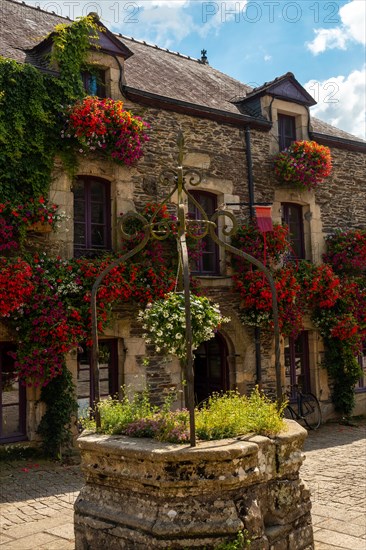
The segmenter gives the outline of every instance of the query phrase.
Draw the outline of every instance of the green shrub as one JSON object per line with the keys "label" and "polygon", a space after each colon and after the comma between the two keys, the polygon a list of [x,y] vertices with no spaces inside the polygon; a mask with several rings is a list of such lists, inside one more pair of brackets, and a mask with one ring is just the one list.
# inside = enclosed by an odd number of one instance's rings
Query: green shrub
{"label": "green shrub", "polygon": [[[256,388],[249,397],[243,396],[235,391],[219,394],[213,394],[207,401],[202,408],[195,411],[197,437],[202,440],[208,440],[228,438],[250,433],[271,436],[275,435],[285,427],[282,417],[284,405],[279,410],[276,403],[270,400]],[[109,398],[100,402],[98,406],[101,418],[101,432],[107,434],[122,434],[134,437],[151,437],[162,442],[185,443],[189,441],[189,415],[187,410],[170,411],[170,407],[174,399],[172,395],[168,396],[163,406],[159,409],[151,405],[147,389],[142,394],[135,394],[133,398],[128,398],[124,387],[124,394],[121,400]],[[84,419],[80,422],[84,428],[95,429],[94,420]]]}
{"label": "green shrub", "polygon": [[284,428],[284,424],[282,417],[283,405],[279,410],[276,403],[272,401],[268,398],[256,388],[249,397],[241,395],[235,391],[228,392],[224,394],[213,394],[204,405],[203,408],[196,412],[196,430],[198,438],[207,440],[227,438],[253,432],[257,434],[270,436],[276,434]]}
{"label": "green shrub", "polygon": [[[123,394],[121,399],[109,397],[99,402],[98,407],[101,419],[101,432],[107,434],[111,435],[124,433],[127,427],[134,422],[144,419],[151,419],[158,409],[151,405],[147,389],[141,393],[137,393],[130,399],[126,392],[126,388],[122,388]],[[81,418],[80,422],[83,428],[90,429],[95,429],[95,421],[88,418]]]}

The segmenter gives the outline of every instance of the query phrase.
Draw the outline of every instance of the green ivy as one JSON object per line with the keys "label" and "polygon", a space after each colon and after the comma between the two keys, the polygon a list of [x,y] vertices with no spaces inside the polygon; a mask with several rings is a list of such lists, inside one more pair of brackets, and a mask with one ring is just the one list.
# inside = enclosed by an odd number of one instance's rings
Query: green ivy
{"label": "green ivy", "polygon": [[87,55],[90,48],[90,41],[96,47],[98,47],[98,31],[102,31],[103,27],[99,26],[92,14],[85,17],[79,18],[72,24],[60,24],[55,27],[53,37],[53,46],[51,56],[51,64],[59,70],[59,79],[65,95],[71,101],[81,98],[85,93],[81,76],[81,72],[90,68],[86,61]]}
{"label": "green ivy", "polygon": [[[91,15],[79,19],[72,24],[56,26],[52,37],[54,46],[51,55],[51,65],[56,64],[59,75],[53,76],[43,73],[28,63],[20,64],[15,61],[0,57],[0,202],[19,203],[48,194],[56,151],[62,150],[62,142],[60,135],[63,122],[60,113],[64,106],[84,95],[81,73],[87,66],[86,59],[91,40],[97,41],[99,28]],[[75,161],[67,150],[64,155],[67,169],[71,172]]]}
{"label": "green ivy", "polygon": [[341,341],[334,338],[325,338],[324,341],[326,347],[325,360],[325,365],[333,382],[332,399],[336,410],[346,417],[350,416],[355,405],[355,400],[354,387],[361,375],[361,370],[352,348],[346,341]]}
{"label": "green ivy", "polygon": [[44,75],[29,64],[21,65],[14,61],[0,58],[0,180],[1,188],[0,201],[23,202],[32,197],[36,198],[42,195],[47,195],[50,183],[54,156],[60,129],[57,118],[61,100],[61,91],[57,79]]}
{"label": "green ivy", "polygon": [[40,400],[46,404],[47,410],[41,420],[37,433],[42,436],[43,446],[45,454],[55,458],[61,459],[62,455],[69,452],[72,444],[71,423],[72,417],[76,415],[78,407],[75,395],[75,389],[70,372],[65,364],[61,375],[51,380],[48,385],[42,388]]}
{"label": "green ivy", "polygon": [[[29,200],[48,195],[56,151],[62,153],[62,141],[60,135],[63,122],[60,112],[68,104],[84,95],[81,71],[87,67],[86,59],[91,40],[97,43],[99,27],[93,17],[87,16],[67,25],[58,25],[52,34],[53,47],[50,57],[50,62],[58,72],[57,76],[42,72],[28,64],[20,64],[14,61],[0,57],[0,203],[8,202],[12,205],[22,204],[26,205]],[[41,421],[38,432],[43,438],[43,444],[45,452],[55,457],[60,456],[61,449],[67,448],[71,443],[70,418],[77,409],[71,375],[65,364],[62,373],[41,390],[41,399],[46,405],[46,412]],[[66,169],[71,172],[76,162],[69,150],[62,155]]]}

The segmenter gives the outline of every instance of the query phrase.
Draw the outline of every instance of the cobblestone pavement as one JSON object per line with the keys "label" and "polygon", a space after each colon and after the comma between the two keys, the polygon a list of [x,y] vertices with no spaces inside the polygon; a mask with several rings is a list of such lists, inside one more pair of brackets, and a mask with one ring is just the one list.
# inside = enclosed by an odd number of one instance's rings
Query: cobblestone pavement
{"label": "cobblestone pavement", "polygon": [[74,550],[73,513],[73,504],[83,483],[83,478],[78,465],[67,466],[47,461],[34,461],[0,462],[0,550],[36,550],[40,549],[55,550]]}
{"label": "cobblestone pavement", "polygon": [[[302,478],[308,483],[312,492],[315,550],[366,550],[366,420],[355,427],[332,424],[322,426],[317,432],[310,432],[305,447],[306,459],[301,471]],[[73,517],[73,504],[83,483],[83,479],[78,465],[65,466],[45,461],[17,461],[13,462],[0,462],[0,550],[74,550]]]}
{"label": "cobblestone pavement", "polygon": [[315,432],[309,432],[309,436],[305,444],[306,459],[301,469],[301,476],[310,488],[312,496],[312,515],[316,550],[366,550],[366,421],[362,421],[356,426],[347,426],[336,424],[328,424],[323,426]]}

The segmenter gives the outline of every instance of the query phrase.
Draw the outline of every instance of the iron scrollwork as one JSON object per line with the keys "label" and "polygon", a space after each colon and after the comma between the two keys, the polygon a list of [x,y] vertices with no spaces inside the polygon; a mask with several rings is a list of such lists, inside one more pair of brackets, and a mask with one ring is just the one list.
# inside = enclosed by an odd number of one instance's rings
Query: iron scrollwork
{"label": "iron scrollwork", "polygon": [[[209,219],[203,207],[190,192],[187,186],[196,187],[201,183],[202,179],[201,173],[197,170],[183,167],[184,147],[184,139],[180,131],[177,142],[179,150],[177,170],[167,169],[160,174],[159,179],[161,186],[171,187],[170,191],[155,212],[149,221],[142,215],[136,212],[129,212],[120,217],[120,229],[123,240],[133,242],[139,235],[140,241],[136,246],[116,260],[99,275],[93,286],[91,299],[92,303],[92,338],[93,342],[92,359],[92,368],[94,375],[96,404],[100,399],[99,381],[97,313],[96,302],[98,288],[105,276],[115,267],[129,259],[142,250],[151,239],[164,240],[172,235],[176,236],[178,253],[180,257],[182,286],[185,299],[186,323],[186,339],[187,347],[186,362],[182,366],[187,382],[187,404],[190,416],[190,446],[195,446],[196,442],[194,418],[194,381],[190,301],[190,273],[186,238],[189,237],[200,240],[208,236],[220,247],[242,258],[255,265],[266,277],[271,287],[275,338],[276,358],[277,397],[281,399],[280,355],[278,313],[275,284],[269,270],[257,259],[233,246],[224,240],[236,234],[238,223],[233,213],[225,210],[219,210]],[[176,219],[158,219],[159,212],[169,203],[175,194],[177,194]],[[195,207],[200,219],[190,219],[186,214],[186,206],[187,202]],[[141,228],[140,232],[130,231],[133,221],[137,221]],[[100,417],[96,406],[96,425],[100,428]],[[220,230],[221,238],[218,233],[218,227],[220,218],[224,222]]]}

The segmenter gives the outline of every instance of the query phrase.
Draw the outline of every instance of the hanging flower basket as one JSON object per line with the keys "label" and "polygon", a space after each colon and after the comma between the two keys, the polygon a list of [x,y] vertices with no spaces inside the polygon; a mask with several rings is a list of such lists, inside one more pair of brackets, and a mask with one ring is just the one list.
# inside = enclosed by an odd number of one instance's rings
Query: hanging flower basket
{"label": "hanging flower basket", "polygon": [[330,151],[328,147],[320,145],[314,141],[296,141],[290,147],[278,154],[275,160],[275,172],[282,182],[308,189],[315,189],[324,179],[330,175],[332,167]]}
{"label": "hanging flower basket", "polygon": [[78,151],[83,154],[90,152],[102,152],[110,159],[122,165],[131,165],[141,158],[143,154],[142,146],[149,138],[145,132],[148,126],[140,117],[133,116],[129,111],[123,110],[123,101],[115,101],[109,98],[103,99],[97,97],[89,96],[66,108],[66,119],[65,126],[61,133],[61,138],[73,142]]}
{"label": "hanging flower basket", "polygon": [[[186,356],[186,331],[185,308],[184,293],[168,293],[165,299],[156,301],[148,305],[144,311],[140,311],[138,316],[143,325],[143,329],[147,332],[144,335],[146,342],[154,344],[157,353],[169,354],[174,355],[183,360]],[[191,294],[190,304],[191,310],[192,336],[193,344],[192,349],[197,349],[201,343],[210,339],[214,336],[215,331],[220,328],[221,324],[229,321],[231,319],[221,316],[218,304],[213,304],[205,297],[199,297]]]}

